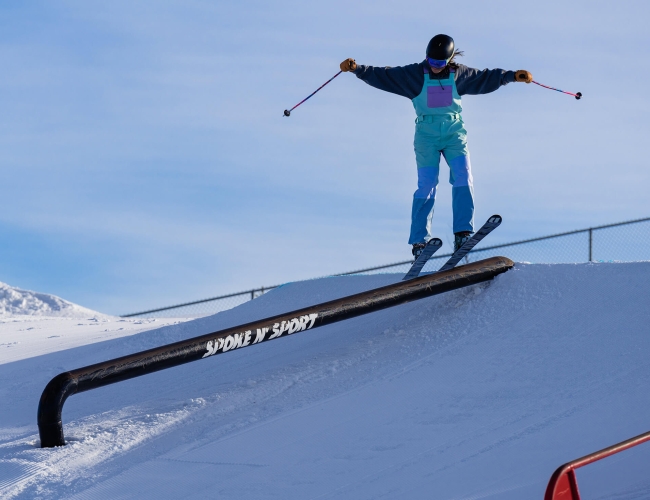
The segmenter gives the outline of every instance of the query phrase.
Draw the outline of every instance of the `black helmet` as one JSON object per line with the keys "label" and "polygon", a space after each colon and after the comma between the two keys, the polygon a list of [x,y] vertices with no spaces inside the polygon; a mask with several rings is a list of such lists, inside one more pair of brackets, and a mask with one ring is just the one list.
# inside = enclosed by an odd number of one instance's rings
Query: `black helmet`
{"label": "black helmet", "polygon": [[440,60],[448,60],[453,56],[455,47],[454,41],[450,36],[442,34],[438,34],[431,39],[427,47],[426,56],[433,59]]}

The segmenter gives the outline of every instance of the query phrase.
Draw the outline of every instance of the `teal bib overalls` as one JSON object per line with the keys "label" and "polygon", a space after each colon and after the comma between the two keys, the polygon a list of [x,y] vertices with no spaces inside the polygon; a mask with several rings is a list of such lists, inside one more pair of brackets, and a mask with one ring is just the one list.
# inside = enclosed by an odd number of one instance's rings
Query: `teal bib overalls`
{"label": "teal bib overalls", "polygon": [[412,209],[411,229],[409,244],[425,242],[432,238],[431,231],[431,223],[439,174],[440,155],[443,155],[450,169],[450,182],[452,186],[453,232],[473,231],[474,202],[473,197],[473,184],[466,133],[461,116],[461,99],[456,88],[454,71],[450,70],[449,78],[440,80],[431,79],[427,70],[425,70],[423,90],[412,101],[417,115],[414,144],[418,175],[418,188],[414,194]]}

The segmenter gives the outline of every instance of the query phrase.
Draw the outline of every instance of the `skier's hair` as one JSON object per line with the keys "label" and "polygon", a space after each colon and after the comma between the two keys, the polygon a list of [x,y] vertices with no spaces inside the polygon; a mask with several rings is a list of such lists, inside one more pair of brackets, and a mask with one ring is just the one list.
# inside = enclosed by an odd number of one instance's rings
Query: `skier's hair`
{"label": "skier's hair", "polygon": [[453,54],[448,64],[448,66],[454,69],[458,69],[458,63],[455,62],[455,58],[458,57],[463,57],[464,55],[464,51],[455,49]]}

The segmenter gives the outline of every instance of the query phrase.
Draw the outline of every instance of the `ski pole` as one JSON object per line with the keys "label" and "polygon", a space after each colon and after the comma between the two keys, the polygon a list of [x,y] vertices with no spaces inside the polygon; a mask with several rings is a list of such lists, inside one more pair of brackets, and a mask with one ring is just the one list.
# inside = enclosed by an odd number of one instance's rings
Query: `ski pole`
{"label": "ski pole", "polygon": [[578,100],[582,97],[582,96],[581,92],[577,92],[576,94],[568,92],[562,90],[547,86],[533,80],[532,83],[534,83],[540,86],[548,89],[553,90],[573,96]]}
{"label": "ski pole", "polygon": [[326,82],[322,85],[315,91],[303,100],[297,104],[289,110],[284,110],[284,116],[285,116],[289,117],[291,112],[292,111],[303,103],[310,98],[335,78],[343,72],[339,70],[339,72]]}

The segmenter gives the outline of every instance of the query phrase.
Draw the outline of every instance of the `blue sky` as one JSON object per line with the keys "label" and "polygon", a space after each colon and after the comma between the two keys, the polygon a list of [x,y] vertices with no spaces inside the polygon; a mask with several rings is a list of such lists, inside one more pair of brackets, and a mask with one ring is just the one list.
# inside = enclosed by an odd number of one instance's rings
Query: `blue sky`
{"label": "blue sky", "polygon": [[[377,91],[350,75],[342,75],[286,119],[281,114],[335,74],[342,59],[354,56],[359,63],[394,66],[421,61],[429,37],[441,32],[453,35],[469,66],[530,70],[537,81],[585,95],[582,101],[532,85],[511,84],[490,95],[463,98],[475,179],[478,221],[499,212],[505,222],[491,240],[496,243],[650,215],[647,187],[650,180],[644,147],[648,139],[649,9],[647,2],[574,2],[468,1],[456,4],[423,2],[280,2],[179,2],[16,2],[0,6],[0,167],[0,282],[54,294],[103,312],[120,313],[407,259],[410,204],[416,176],[412,143],[414,112],[408,99]],[[450,186],[441,182],[434,221],[434,230],[448,244],[451,234]]]}

